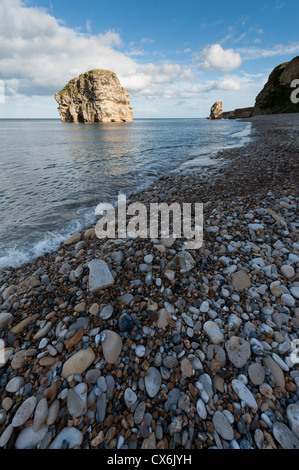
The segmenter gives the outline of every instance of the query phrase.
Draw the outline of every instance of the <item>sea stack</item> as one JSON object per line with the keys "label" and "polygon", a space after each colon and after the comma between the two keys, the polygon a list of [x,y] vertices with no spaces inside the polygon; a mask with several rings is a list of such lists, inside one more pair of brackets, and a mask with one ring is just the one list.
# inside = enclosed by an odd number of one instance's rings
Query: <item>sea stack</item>
{"label": "sea stack", "polygon": [[55,99],[59,103],[58,111],[63,122],[101,123],[114,122],[131,122],[133,119],[133,109],[130,105],[130,97],[128,91],[121,87],[119,80],[114,72],[101,69],[96,69],[87,72],[69,81],[67,85],[60,91],[54,95]]}
{"label": "sea stack", "polygon": [[223,105],[222,101],[216,101],[211,108],[209,119],[221,119],[223,110]]}

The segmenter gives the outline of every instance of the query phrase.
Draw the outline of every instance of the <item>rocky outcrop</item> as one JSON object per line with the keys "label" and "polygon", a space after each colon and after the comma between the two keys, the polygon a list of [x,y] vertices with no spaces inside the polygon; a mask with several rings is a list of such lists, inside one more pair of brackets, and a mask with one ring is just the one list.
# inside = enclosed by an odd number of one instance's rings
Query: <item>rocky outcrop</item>
{"label": "rocky outcrop", "polygon": [[209,119],[221,119],[223,110],[223,105],[222,101],[216,101],[211,108]]}
{"label": "rocky outcrop", "polygon": [[268,80],[263,89],[256,98],[255,104],[253,112],[253,116],[257,115],[270,114],[286,113],[299,112],[299,105],[291,102],[290,96],[293,90],[290,86],[293,80],[299,78],[299,55],[292,60],[292,61],[281,64],[274,68],[268,79]]}
{"label": "rocky outcrop", "polygon": [[133,109],[130,105],[130,97],[128,92],[121,86],[118,78],[113,72],[101,69],[96,69],[85,73],[73,79],[59,92],[54,95],[55,99],[59,105],[58,110],[62,121],[65,122],[103,123],[110,122],[131,122],[133,119]]}
{"label": "rocky outcrop", "polygon": [[252,107],[249,107],[245,108],[240,108],[236,109],[233,111],[223,112],[221,116],[222,119],[230,119],[247,118],[251,117],[254,108]]}
{"label": "rocky outcrop", "polygon": [[239,108],[234,110],[234,114],[235,118],[248,118],[252,116],[253,108],[254,107],[248,107],[246,108]]}
{"label": "rocky outcrop", "polygon": [[263,89],[256,98],[255,107],[239,108],[234,110],[234,111],[222,112],[222,102],[220,101],[216,102],[212,107],[209,119],[225,119],[248,118],[257,115],[263,115],[287,113],[295,113],[299,112],[299,104],[291,102],[291,95],[294,90],[291,86],[292,81],[299,78],[299,55],[292,60],[292,61],[281,64],[274,68],[269,77],[268,80]]}

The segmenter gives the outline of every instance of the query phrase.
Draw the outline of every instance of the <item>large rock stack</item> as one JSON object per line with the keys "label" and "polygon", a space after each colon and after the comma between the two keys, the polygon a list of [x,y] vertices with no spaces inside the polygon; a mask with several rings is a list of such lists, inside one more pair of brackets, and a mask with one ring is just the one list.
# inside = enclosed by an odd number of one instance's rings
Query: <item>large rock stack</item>
{"label": "large rock stack", "polygon": [[133,119],[133,109],[130,105],[130,97],[128,92],[121,86],[118,78],[113,72],[101,69],[96,69],[85,73],[73,79],[59,92],[54,95],[55,98],[59,105],[58,109],[62,122],[83,122],[87,123],[100,122],[131,122]]}

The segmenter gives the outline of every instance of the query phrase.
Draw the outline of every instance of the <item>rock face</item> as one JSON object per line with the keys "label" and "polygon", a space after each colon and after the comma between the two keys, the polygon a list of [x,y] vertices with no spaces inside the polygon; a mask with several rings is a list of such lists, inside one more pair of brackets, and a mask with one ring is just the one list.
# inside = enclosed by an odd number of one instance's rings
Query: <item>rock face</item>
{"label": "rock face", "polygon": [[294,79],[298,79],[299,75],[299,55],[289,62],[283,63],[274,68],[269,77],[268,80],[263,89],[256,98],[255,105],[253,111],[253,116],[258,115],[269,114],[284,113],[299,112],[298,104],[293,104],[290,98],[291,94],[294,89],[290,87],[291,83]]}
{"label": "rock face", "polygon": [[299,75],[299,55],[289,62],[283,63],[274,68],[269,77],[267,82],[261,92],[257,95],[254,107],[240,108],[226,112],[222,112],[222,102],[220,101],[216,102],[212,107],[209,119],[227,119],[248,118],[257,115],[264,115],[286,113],[292,113],[299,112],[299,104],[292,103],[291,98],[291,94],[295,89],[290,86],[293,80],[298,79]]}
{"label": "rock face", "polygon": [[223,105],[222,101],[216,101],[211,108],[210,115],[209,119],[221,119],[223,110]]}
{"label": "rock face", "polygon": [[62,122],[104,123],[109,122],[131,122],[133,119],[133,109],[130,105],[130,100],[129,93],[121,86],[118,78],[113,72],[101,69],[96,69],[85,73],[73,79],[59,92],[54,95],[55,99],[59,105],[58,109]]}

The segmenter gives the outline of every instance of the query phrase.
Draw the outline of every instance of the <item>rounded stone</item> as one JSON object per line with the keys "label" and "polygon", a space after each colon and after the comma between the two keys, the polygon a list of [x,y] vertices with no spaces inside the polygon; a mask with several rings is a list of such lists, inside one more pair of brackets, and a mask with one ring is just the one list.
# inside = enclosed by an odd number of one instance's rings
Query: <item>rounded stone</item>
{"label": "rounded stone", "polygon": [[36,407],[34,416],[33,425],[33,429],[36,433],[37,432],[41,429],[45,422],[48,416],[48,411],[47,400],[45,399],[41,399],[38,403]]}
{"label": "rounded stone", "polygon": [[87,349],[82,349],[76,353],[72,356],[64,363],[61,375],[65,378],[69,377],[70,375],[81,374],[92,364],[95,359],[95,354],[91,348],[85,348]]}
{"label": "rounded stone", "polygon": [[67,442],[69,450],[70,449],[80,446],[83,440],[83,435],[81,431],[74,427],[66,427],[58,434],[50,445],[49,449],[62,449],[65,441]]}
{"label": "rounded stone", "polygon": [[18,376],[13,378],[7,383],[5,390],[10,393],[14,393],[18,391],[24,385],[25,381],[26,380],[22,377]]}
{"label": "rounded stone", "polygon": [[83,415],[86,411],[87,403],[87,385],[83,382],[77,385],[73,388],[69,390],[67,397],[67,406],[69,413],[73,416],[79,417]]}
{"label": "rounded stone", "polygon": [[280,444],[283,448],[284,449],[299,449],[299,441],[295,434],[283,423],[279,422],[275,422],[273,428],[273,434],[275,438]]}
{"label": "rounded stone", "polygon": [[294,298],[299,299],[299,286],[292,286],[290,289],[291,294]]}
{"label": "rounded stone", "polygon": [[100,310],[99,317],[104,320],[108,320],[112,315],[114,310],[112,305],[108,304],[110,305],[106,305],[101,311]]}
{"label": "rounded stone", "polygon": [[142,345],[138,345],[135,350],[135,353],[137,357],[143,357],[145,354],[145,347]]}
{"label": "rounded stone", "polygon": [[11,423],[13,427],[17,427],[21,426],[29,419],[33,412],[36,406],[37,401],[35,397],[36,396],[31,396],[22,403],[16,412]]}
{"label": "rounded stone", "polygon": [[145,384],[146,390],[149,396],[152,398],[156,396],[160,389],[161,383],[162,381],[160,373],[156,368],[151,366],[148,370],[148,373],[145,378]]}
{"label": "rounded stone", "polygon": [[214,344],[218,344],[222,342],[224,338],[223,334],[220,330],[219,326],[215,322],[208,320],[210,321],[205,322],[203,326],[204,331],[205,331],[210,339]]}
{"label": "rounded stone", "polygon": [[252,410],[257,411],[258,407],[257,403],[254,397],[248,388],[241,381],[237,379],[233,379],[231,383],[234,391],[236,393],[240,400],[242,400],[246,403],[248,407],[254,409]]}
{"label": "rounded stone", "polygon": [[205,420],[207,417],[207,412],[205,404],[201,398],[200,397],[197,401],[197,405],[196,406],[197,412],[199,416],[202,420]]}
{"label": "rounded stone", "polygon": [[124,396],[124,400],[126,404],[127,407],[130,408],[135,404],[137,400],[137,396],[134,391],[130,388],[127,388],[125,391]]}
{"label": "rounded stone", "polygon": [[12,314],[8,312],[4,312],[0,314],[0,329],[3,328],[4,328],[10,324],[13,320],[14,318]]}
{"label": "rounded stone", "polygon": [[289,421],[292,431],[294,432],[297,437],[299,437],[299,404],[291,404],[287,407],[286,411],[287,417]]}
{"label": "rounded stone", "polygon": [[138,425],[142,423],[146,408],[146,403],[144,402],[140,402],[138,406],[136,407],[133,418],[134,420],[135,425]]}
{"label": "rounded stone", "polygon": [[293,267],[289,265],[282,265],[281,268],[281,273],[282,273],[284,277],[288,278],[292,278],[294,276],[295,272]]}
{"label": "rounded stone", "polygon": [[283,304],[289,307],[293,307],[295,304],[295,300],[293,296],[289,294],[283,294],[281,297]]}
{"label": "rounded stone", "polygon": [[259,385],[263,384],[265,377],[265,371],[263,367],[258,363],[253,363],[252,365],[251,363],[248,369],[248,374],[251,381],[254,385]]}
{"label": "rounded stone", "polygon": [[215,429],[220,436],[224,439],[229,441],[233,439],[234,437],[234,433],[233,429],[231,425],[223,413],[219,411],[216,411],[213,416],[212,419],[213,424]]}
{"label": "rounded stone", "polygon": [[193,373],[193,368],[188,358],[184,358],[181,362],[181,370],[184,376],[187,377],[192,377]]}
{"label": "rounded stone", "polygon": [[109,364],[113,364],[117,361],[122,350],[123,343],[121,338],[118,334],[113,331],[109,330],[104,330],[101,332],[102,342],[102,350],[105,361]]}
{"label": "rounded stone", "polygon": [[229,360],[233,363],[236,368],[242,368],[245,364],[249,358],[251,354],[250,344],[248,342],[237,336],[232,336],[227,342],[226,340],[225,346]]}
{"label": "rounded stone", "polygon": [[44,425],[36,432],[34,431],[33,426],[34,425],[23,428],[18,435],[15,444],[15,448],[18,449],[34,449],[37,447],[38,443],[42,441],[48,430],[48,426]]}

